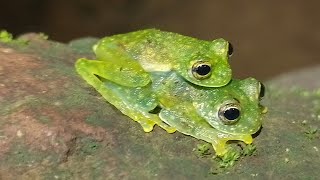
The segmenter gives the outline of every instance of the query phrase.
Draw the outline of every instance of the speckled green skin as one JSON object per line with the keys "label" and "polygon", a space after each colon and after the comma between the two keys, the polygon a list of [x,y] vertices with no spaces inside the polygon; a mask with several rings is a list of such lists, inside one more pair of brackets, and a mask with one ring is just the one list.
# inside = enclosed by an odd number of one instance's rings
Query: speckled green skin
{"label": "speckled green skin", "polygon": [[[212,143],[217,155],[224,155],[227,151],[226,142],[229,140],[239,140],[248,144],[252,143],[252,137],[251,135],[258,131],[261,126],[261,118],[262,110],[259,104],[260,83],[257,80],[250,78],[241,81],[239,80],[232,80],[231,83],[226,86],[219,88],[204,88],[189,83],[173,73],[164,78],[163,75],[154,74],[152,79],[155,83],[152,86],[152,90],[156,95],[162,109],[159,114],[160,118],[165,122],[179,131],[183,133],[203,140]],[[222,122],[218,115],[219,109],[223,106],[231,102],[239,103],[241,110],[241,118],[237,123],[227,125]]]}
{"label": "speckled green skin", "polygon": [[[199,40],[172,33],[151,29],[126,34],[113,36],[102,39],[93,47],[98,60],[79,59],[76,64],[77,72],[107,100],[123,113],[141,124],[145,132],[151,132],[155,123],[170,133],[178,131],[206,141],[212,143],[217,155],[223,155],[228,149],[224,146],[228,140],[241,140],[248,144],[252,142],[251,134],[255,133],[261,126],[259,101],[260,83],[252,78],[242,81],[234,80],[226,86],[232,77],[228,62],[228,43],[223,38],[211,42]],[[232,125],[227,125],[220,120],[218,114],[220,107],[230,103],[240,103],[243,110],[240,121]],[[211,63],[213,71],[209,78],[200,80],[195,79],[191,73],[192,64],[199,60],[206,60]],[[224,86],[219,88],[215,88],[211,86]]]}
{"label": "speckled green skin", "polygon": [[[207,88],[195,85],[186,81],[180,76],[172,72],[156,72],[150,73],[152,83],[142,87],[129,87],[120,85],[103,78],[92,74],[87,67],[90,67],[90,61],[81,59],[76,62],[76,68],[78,72],[85,80],[99,91],[106,100],[112,104],[124,114],[141,124],[145,132],[149,132],[153,130],[154,125],[157,124],[171,134],[177,130],[183,133],[206,141],[212,143],[217,155],[224,155],[227,151],[226,142],[229,140],[241,140],[248,144],[252,143],[252,139],[251,134],[257,132],[261,125],[261,110],[259,103],[260,83],[252,78],[244,80],[234,80],[226,86],[219,88]],[[221,106],[236,101],[240,104],[242,110],[241,114],[241,118],[236,124],[230,125],[225,124],[218,118],[218,112]],[[151,112],[157,107],[162,109],[158,112]]]}
{"label": "speckled green skin", "polygon": [[[122,85],[135,87],[140,86],[144,86],[150,82],[150,78],[149,73],[159,71],[174,71],[190,82],[201,86],[212,87],[218,87],[226,85],[232,79],[232,73],[228,61],[228,49],[229,43],[223,39],[218,39],[211,41],[205,41],[169,32],[162,31],[154,29],[149,29],[102,38],[93,48],[98,59],[109,65],[103,66],[107,71],[103,77]],[[211,63],[211,76],[204,79],[198,79],[193,76],[191,71],[194,62],[205,61]]]}

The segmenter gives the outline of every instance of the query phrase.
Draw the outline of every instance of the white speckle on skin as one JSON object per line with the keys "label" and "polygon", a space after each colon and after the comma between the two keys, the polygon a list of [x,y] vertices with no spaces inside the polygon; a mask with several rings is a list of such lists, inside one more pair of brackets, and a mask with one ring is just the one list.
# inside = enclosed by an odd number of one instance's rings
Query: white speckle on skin
{"label": "white speckle on skin", "polygon": [[285,151],[288,152],[291,150],[288,148],[287,147]]}

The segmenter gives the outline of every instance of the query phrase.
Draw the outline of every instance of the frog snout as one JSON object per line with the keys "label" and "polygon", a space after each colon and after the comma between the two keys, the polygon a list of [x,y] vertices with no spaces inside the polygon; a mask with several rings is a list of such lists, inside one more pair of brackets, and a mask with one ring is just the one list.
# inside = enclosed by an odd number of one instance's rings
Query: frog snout
{"label": "frog snout", "polygon": [[265,93],[265,87],[263,83],[259,82],[260,84],[260,90],[259,95],[259,99],[262,99],[264,97]]}

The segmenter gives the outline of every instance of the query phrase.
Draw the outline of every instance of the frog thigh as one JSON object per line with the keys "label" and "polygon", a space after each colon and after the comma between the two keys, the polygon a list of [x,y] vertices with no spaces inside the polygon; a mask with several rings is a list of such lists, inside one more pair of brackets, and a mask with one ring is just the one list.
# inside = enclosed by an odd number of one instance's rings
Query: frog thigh
{"label": "frog thigh", "polygon": [[116,83],[123,86],[134,87],[139,87],[147,85],[150,81],[151,80],[149,74],[143,70],[141,66],[135,61],[127,62],[129,63],[121,62],[106,61],[94,60],[90,60],[84,58],[78,59],[75,66],[79,74],[84,74],[82,73],[96,75]]}
{"label": "frog thigh", "polygon": [[[76,69],[79,74],[91,85],[110,103],[116,107],[118,109],[124,114],[130,117],[134,120],[139,122],[145,131],[148,132],[152,130],[154,125],[154,121],[151,121],[146,118],[140,113],[140,114],[128,108],[128,103],[124,102],[123,101],[123,100],[119,94],[120,93],[116,94],[112,88],[112,87],[105,86],[109,83],[114,85],[114,88],[118,86],[114,83],[106,81],[101,81],[89,68],[89,70],[87,65],[90,64],[91,66],[91,62],[98,62],[96,61],[83,59],[79,59],[76,64]],[[140,120],[142,116],[143,120],[139,121]]]}
{"label": "frog thigh", "polygon": [[248,144],[252,143],[252,139],[251,135],[231,135],[220,132],[213,128],[203,120],[194,113],[190,112],[185,113],[189,115],[186,115],[181,113],[177,113],[177,111],[171,111],[164,109],[162,109],[159,115],[162,120],[171,126],[175,128],[180,132],[184,134],[189,135],[194,137],[205,141],[211,143],[216,153],[216,155],[221,156],[225,154],[229,150],[225,143],[229,140],[239,140],[243,141]]}
{"label": "frog thigh", "polygon": [[[139,88],[128,87],[122,86],[107,80],[101,80],[96,76],[89,70],[87,68],[86,64],[81,62],[91,62],[91,60],[81,59],[76,64],[76,68],[79,74],[91,85],[110,103],[118,109],[124,114],[128,116],[132,119],[140,123],[143,128],[145,132],[149,132],[153,130],[153,126],[156,124],[167,131],[169,133],[175,132],[175,128],[170,127],[166,124],[162,122],[158,115],[152,114],[148,112],[157,106],[157,104],[151,96],[147,96],[153,92],[148,92],[148,90],[138,87]],[[140,98],[132,97],[135,93]],[[145,102],[151,102],[149,103],[143,103]]]}

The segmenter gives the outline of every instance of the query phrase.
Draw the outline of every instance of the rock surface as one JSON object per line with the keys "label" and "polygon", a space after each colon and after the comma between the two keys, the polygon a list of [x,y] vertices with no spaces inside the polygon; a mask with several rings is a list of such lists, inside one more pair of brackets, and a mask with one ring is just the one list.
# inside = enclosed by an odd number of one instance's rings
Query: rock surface
{"label": "rock surface", "polygon": [[210,157],[201,158],[197,156],[193,149],[203,142],[180,133],[169,134],[157,127],[150,133],[144,133],[139,124],[131,120],[105,101],[97,92],[83,81],[75,72],[74,63],[80,57],[94,57],[91,53],[91,46],[97,40],[89,38],[73,41],[68,44],[63,44],[46,40],[35,34],[30,34],[20,37],[29,40],[28,45],[14,43],[0,44],[0,179],[163,179],[209,179],[216,178],[233,179],[237,178],[244,179],[256,178],[263,179],[314,179],[320,176],[320,147],[320,82],[317,77],[320,77],[320,67],[315,67],[279,76],[265,83],[267,87],[267,95],[263,101],[264,105],[268,106],[269,111],[265,117],[262,131],[254,140],[257,150],[255,156],[241,158],[235,166],[217,174],[213,173],[217,166]]}

